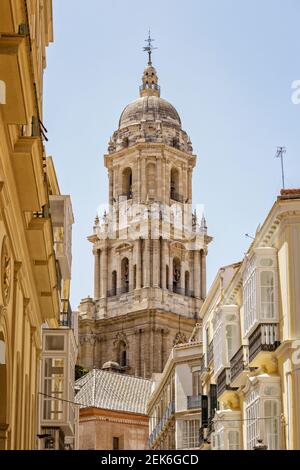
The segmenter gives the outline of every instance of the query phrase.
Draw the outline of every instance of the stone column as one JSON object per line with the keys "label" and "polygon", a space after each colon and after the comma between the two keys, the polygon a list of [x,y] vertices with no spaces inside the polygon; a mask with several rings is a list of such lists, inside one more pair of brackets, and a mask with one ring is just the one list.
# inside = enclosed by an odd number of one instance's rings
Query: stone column
{"label": "stone column", "polygon": [[140,237],[138,240],[137,239],[135,244],[136,252],[136,289],[140,289],[142,286],[142,246],[141,248],[142,241]]}
{"label": "stone column", "polygon": [[156,161],[157,170],[156,189],[156,193],[157,200],[161,202],[162,200],[163,181],[162,180],[162,162],[161,157],[158,157]]}
{"label": "stone column", "polygon": [[204,250],[202,250],[201,253],[201,298],[204,299],[206,298],[206,254]]}
{"label": "stone column", "polygon": [[169,252],[169,272],[168,289],[171,291],[173,291],[173,260],[172,255],[171,257]]}
{"label": "stone column", "polygon": [[166,265],[168,264],[167,253],[167,241],[163,239],[161,239],[162,253],[162,259],[161,264],[162,262],[161,269],[161,277],[162,275],[161,281],[161,285],[162,289],[167,289],[166,274]]}
{"label": "stone column", "polygon": [[109,204],[112,205],[113,203],[113,172],[110,168],[108,171],[109,183]]}
{"label": "stone column", "polygon": [[144,239],[143,267],[143,287],[150,287],[150,241],[148,237]]}
{"label": "stone column", "polygon": [[180,276],[181,274],[180,283],[181,292],[184,296],[185,294],[185,271],[186,271],[185,267],[185,263],[181,261],[181,265]]}
{"label": "stone column", "polygon": [[194,293],[195,297],[200,298],[201,293],[200,274],[200,254],[199,250],[195,250],[194,253]]}
{"label": "stone column", "polygon": [[160,283],[160,268],[161,270],[160,263],[161,263],[160,256],[160,239],[156,239],[152,241],[153,245],[153,275],[152,273],[153,279],[153,287],[159,287]]}
{"label": "stone column", "polygon": [[108,277],[107,262],[107,247],[104,247],[102,251],[101,249],[101,288],[102,286],[101,293],[101,298],[105,298],[107,295],[107,281]]}
{"label": "stone column", "polygon": [[188,183],[188,196],[191,201],[192,197],[192,168],[188,168],[188,179],[187,177]]}
{"label": "stone column", "polygon": [[122,285],[121,274],[121,258],[120,254],[118,254],[117,263],[117,270],[116,268],[117,274],[117,294],[120,294]]}
{"label": "stone column", "polygon": [[134,285],[134,261],[133,250],[132,250],[129,257],[129,291],[131,291],[133,290],[135,286]]}
{"label": "stone column", "polygon": [[99,299],[100,295],[100,250],[96,249],[94,251],[93,249],[94,259],[94,297],[95,299]]}
{"label": "stone column", "polygon": [[143,157],[141,161],[141,201],[143,203],[147,202],[146,201],[146,194],[147,190],[146,179],[146,159]]}

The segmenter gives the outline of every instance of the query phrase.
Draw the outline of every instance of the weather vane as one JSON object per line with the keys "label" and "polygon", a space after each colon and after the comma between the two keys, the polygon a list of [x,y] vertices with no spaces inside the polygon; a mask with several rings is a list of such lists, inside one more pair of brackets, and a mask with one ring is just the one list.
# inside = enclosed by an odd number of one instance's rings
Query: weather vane
{"label": "weather vane", "polygon": [[151,56],[153,50],[156,49],[157,49],[157,47],[153,47],[152,44],[152,43],[154,40],[155,39],[151,38],[150,28],[149,31],[148,37],[145,41],[147,44],[148,45],[144,47],[143,50],[148,53],[148,65],[150,66],[152,65]]}

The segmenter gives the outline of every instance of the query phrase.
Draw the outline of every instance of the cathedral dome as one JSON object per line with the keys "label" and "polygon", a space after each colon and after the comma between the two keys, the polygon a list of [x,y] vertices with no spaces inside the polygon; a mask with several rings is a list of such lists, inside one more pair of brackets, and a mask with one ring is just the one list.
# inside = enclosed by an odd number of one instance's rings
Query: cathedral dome
{"label": "cathedral dome", "polygon": [[181,121],[179,115],[174,106],[164,99],[158,96],[152,95],[145,95],[126,106],[121,115],[119,123],[119,129],[135,124],[139,124],[141,122],[149,122],[151,121],[155,122],[159,121],[170,126],[180,128],[181,126]]}
{"label": "cathedral dome", "polygon": [[115,152],[142,142],[162,143],[188,153],[192,153],[192,146],[189,138],[184,130],[182,129],[180,116],[174,106],[164,99],[160,97],[160,87],[158,83],[158,78],[156,70],[152,64],[150,56],[149,61],[142,75],[142,82],[139,88],[140,97],[126,106],[121,115],[118,128],[114,133],[110,140],[108,147],[109,154]]}

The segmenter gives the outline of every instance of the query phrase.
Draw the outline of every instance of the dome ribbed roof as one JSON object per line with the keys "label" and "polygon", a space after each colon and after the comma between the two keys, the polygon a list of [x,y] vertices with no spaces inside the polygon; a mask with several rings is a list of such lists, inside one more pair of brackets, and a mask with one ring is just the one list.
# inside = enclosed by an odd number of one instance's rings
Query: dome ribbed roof
{"label": "dome ribbed roof", "polygon": [[178,113],[174,107],[169,102],[158,96],[143,96],[126,106],[121,115],[119,123],[119,129],[144,121],[148,122],[151,121],[160,121],[174,127],[181,127],[181,121]]}

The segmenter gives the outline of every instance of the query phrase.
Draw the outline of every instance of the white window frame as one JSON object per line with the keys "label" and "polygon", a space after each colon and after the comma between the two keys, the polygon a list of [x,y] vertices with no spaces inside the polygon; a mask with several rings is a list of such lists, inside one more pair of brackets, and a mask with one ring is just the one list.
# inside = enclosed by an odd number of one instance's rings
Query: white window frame
{"label": "white window frame", "polygon": [[[248,261],[244,272],[243,281],[244,324],[244,337],[248,336],[254,329],[258,323],[278,323],[278,273],[276,249],[269,247],[257,248],[254,255]],[[269,311],[273,311],[271,316],[264,313],[266,311],[263,298],[263,291],[269,291],[272,300],[268,301],[269,307]],[[273,279],[271,284],[262,285],[262,279],[263,273],[271,273]]]}
{"label": "white window frame", "polygon": [[[280,387],[278,382],[269,382],[263,382],[253,390],[249,392],[245,402],[246,428],[246,438],[247,450],[252,450],[257,444],[257,439],[263,439],[263,444],[267,445],[268,450],[280,450],[281,434],[280,415],[281,411],[280,392]],[[276,416],[271,412],[269,417],[266,413],[266,404],[271,402],[273,407],[275,404]],[[275,430],[277,429],[277,434],[270,435],[270,428],[272,431],[272,425]],[[265,392],[268,388],[268,393]]]}

